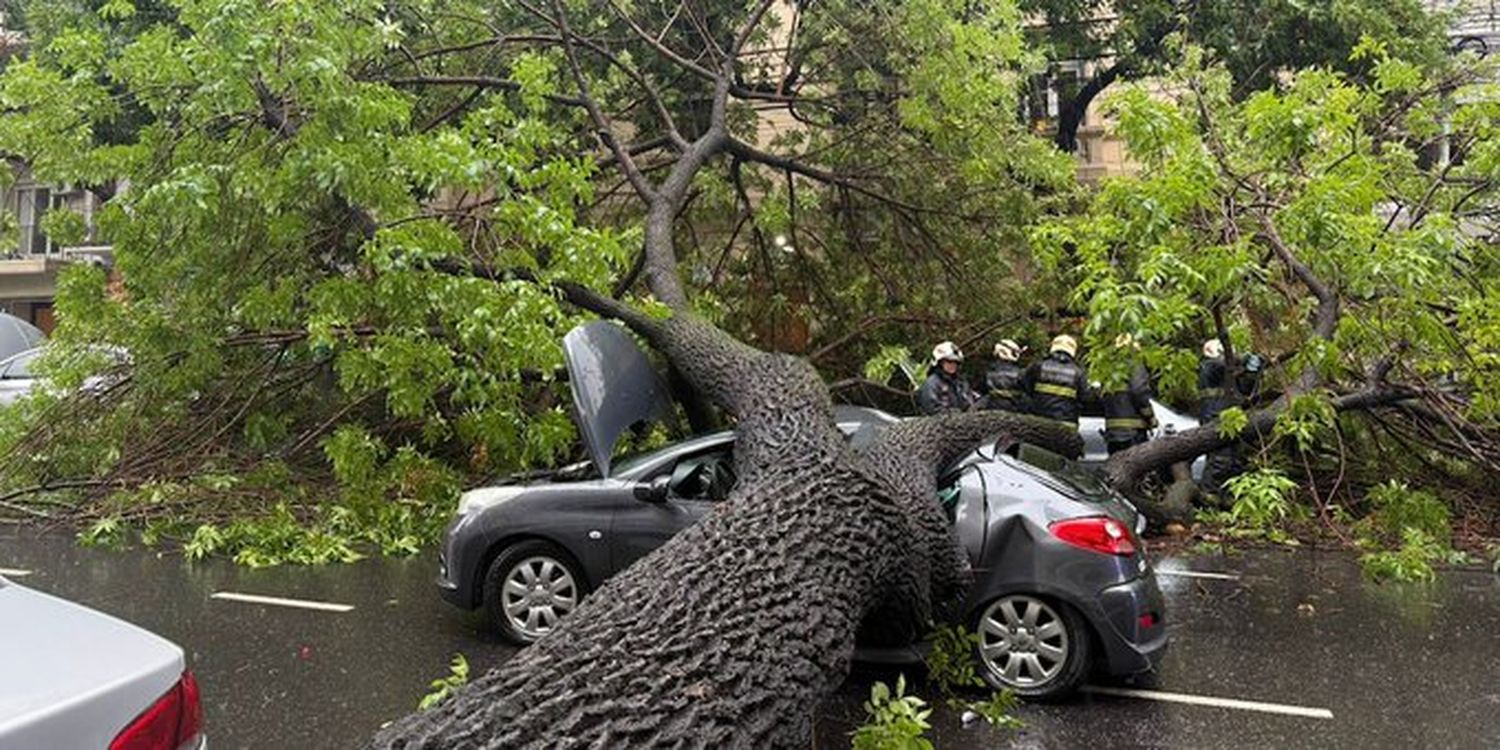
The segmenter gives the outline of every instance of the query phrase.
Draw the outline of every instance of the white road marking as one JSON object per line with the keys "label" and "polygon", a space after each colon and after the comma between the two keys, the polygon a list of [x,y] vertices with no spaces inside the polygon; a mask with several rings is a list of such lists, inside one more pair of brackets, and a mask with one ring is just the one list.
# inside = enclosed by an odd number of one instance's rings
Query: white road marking
{"label": "white road marking", "polygon": [[228,592],[214,592],[210,598],[225,600],[326,611],[335,612],[348,612],[355,608],[351,605],[256,595]]}
{"label": "white road marking", "polygon": [[1240,576],[1236,574],[1218,573],[1187,570],[1169,570],[1157,568],[1156,573],[1160,575],[1219,580],[1228,580],[1235,581],[1240,580]]}
{"label": "white road marking", "polygon": [[4,568],[0,568],[0,576],[13,577],[20,577],[30,575],[33,571],[22,569]]}
{"label": "white road marking", "polygon": [[1204,696],[1153,690],[1142,690],[1108,687],[1086,686],[1084,692],[1117,697],[1134,698],[1212,707],[1226,708],[1320,719],[1334,719],[1333,713],[1329,709]]}

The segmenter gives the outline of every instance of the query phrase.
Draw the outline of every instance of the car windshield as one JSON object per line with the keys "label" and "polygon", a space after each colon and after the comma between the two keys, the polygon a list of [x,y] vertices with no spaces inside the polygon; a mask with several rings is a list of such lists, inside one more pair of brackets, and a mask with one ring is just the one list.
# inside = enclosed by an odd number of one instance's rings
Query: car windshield
{"label": "car windshield", "polygon": [[33,361],[40,353],[40,349],[35,349],[15,355],[4,363],[0,363],[0,369],[6,378],[16,378],[21,379],[33,377],[29,369]]}
{"label": "car windshield", "polygon": [[616,459],[612,462],[611,471],[612,475],[624,475],[637,468],[660,453],[661,449],[634,453]]}

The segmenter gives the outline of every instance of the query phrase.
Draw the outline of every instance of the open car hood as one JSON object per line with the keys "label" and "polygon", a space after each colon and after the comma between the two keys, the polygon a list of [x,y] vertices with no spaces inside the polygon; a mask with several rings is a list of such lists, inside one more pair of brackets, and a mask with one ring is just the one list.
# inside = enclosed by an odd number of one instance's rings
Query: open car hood
{"label": "open car hood", "polygon": [[665,382],[642,350],[620,326],[606,321],[595,321],[575,327],[563,338],[563,347],[575,409],[574,414],[586,450],[602,476],[609,477],[611,456],[619,437],[637,423],[670,420],[673,414],[671,397]]}

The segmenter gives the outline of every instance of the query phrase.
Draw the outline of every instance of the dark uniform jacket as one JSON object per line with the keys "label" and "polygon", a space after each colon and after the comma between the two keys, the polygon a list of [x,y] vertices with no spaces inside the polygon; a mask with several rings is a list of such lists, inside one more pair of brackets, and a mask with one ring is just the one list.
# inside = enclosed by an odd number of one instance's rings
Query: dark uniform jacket
{"label": "dark uniform jacket", "polygon": [[965,411],[971,409],[978,402],[978,396],[961,374],[950,376],[934,367],[918,394],[917,400],[920,412],[927,415],[938,414],[953,411]]}
{"label": "dark uniform jacket", "polygon": [[1233,389],[1228,387],[1227,378],[1227,367],[1223,358],[1205,358],[1200,361],[1198,372],[1198,386],[1200,402],[1199,411],[1200,421],[1206,422],[1216,419],[1221,412],[1237,404],[1237,399]]}
{"label": "dark uniform jacket", "polygon": [[1080,399],[1085,397],[1087,392],[1086,372],[1072,357],[1064,352],[1053,352],[1027,369],[1023,381],[1024,389],[1029,398],[1033,413],[1057,420],[1077,423],[1080,409]]}
{"label": "dark uniform jacket", "polygon": [[1018,363],[1001,359],[992,365],[986,375],[985,408],[992,409],[1025,412],[1027,406],[1023,383],[1025,371]]}
{"label": "dark uniform jacket", "polygon": [[1105,421],[1105,436],[1107,441],[1120,442],[1135,440],[1155,426],[1156,420],[1151,402],[1152,392],[1148,373],[1143,366],[1137,366],[1132,375],[1125,390],[1106,393],[1101,398]]}

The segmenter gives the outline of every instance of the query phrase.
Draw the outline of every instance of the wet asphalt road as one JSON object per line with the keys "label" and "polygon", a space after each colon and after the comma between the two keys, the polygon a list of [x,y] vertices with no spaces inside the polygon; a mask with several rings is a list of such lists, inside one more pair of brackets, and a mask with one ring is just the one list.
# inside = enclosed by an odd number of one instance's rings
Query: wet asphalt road
{"label": "wet asphalt road", "polygon": [[[1228,558],[1161,559],[1159,569],[1188,568],[1237,576],[1234,580],[1162,576],[1173,644],[1159,674],[1144,687],[1181,694],[1274,703],[1331,712],[1331,719],[1090,694],[1064,704],[1023,707],[1018,713],[1027,726],[1019,732],[960,726],[956,713],[937,711],[933,736],[939,748],[1218,747],[1500,747],[1500,579],[1488,572],[1448,571],[1432,586],[1377,586],[1364,581],[1349,555],[1303,551],[1249,551]],[[384,722],[411,710],[454,653],[463,652],[476,670],[501,667],[514,650],[486,632],[478,618],[443,605],[431,587],[431,559],[369,560],[347,566],[250,571],[220,560],[188,564],[175,555],[137,550],[114,553],[75,547],[70,538],[0,529],[0,567],[33,571],[14,581],[92,606],[156,631],[182,645],[203,687],[207,724],[213,748],[337,748],[357,746]],[[817,747],[847,748],[847,732],[863,720],[862,703],[872,679],[894,680],[894,671],[858,669],[842,691],[820,709]],[[218,590],[350,604],[354,610],[337,613],[210,599]]]}

